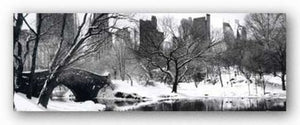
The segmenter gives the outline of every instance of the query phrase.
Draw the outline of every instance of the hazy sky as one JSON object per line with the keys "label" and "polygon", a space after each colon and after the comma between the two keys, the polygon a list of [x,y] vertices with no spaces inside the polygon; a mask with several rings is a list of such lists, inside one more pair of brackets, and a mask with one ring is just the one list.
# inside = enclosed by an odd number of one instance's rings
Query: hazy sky
{"label": "hazy sky", "polygon": [[[230,24],[234,31],[235,29],[236,31],[237,26],[235,22],[236,22],[237,19],[239,22],[239,24],[244,25],[244,19],[247,14],[247,13],[208,13],[209,14],[210,14],[211,22],[211,31],[213,30],[217,30],[221,29],[222,31],[223,23],[224,22],[230,23]],[[138,13],[135,16],[136,19],[151,20],[151,16],[153,15],[157,17],[158,23],[158,27],[160,24],[160,22],[163,18],[168,17],[172,18],[175,24],[178,26],[180,25],[180,21],[184,18],[187,19],[190,17],[192,18],[205,17],[207,13]],[[120,24],[123,25],[124,25],[124,23]],[[177,32],[176,30],[176,34],[178,35]],[[166,39],[170,39],[172,38],[168,38]]]}
{"label": "hazy sky", "polygon": [[[222,26],[223,22],[227,22],[231,24],[233,26],[235,23],[236,18],[238,21],[239,19],[240,24],[244,25],[244,17],[248,14],[246,13],[209,13],[211,16],[211,27],[216,28],[222,28]],[[150,20],[152,15],[156,16],[158,20],[163,18],[164,17],[170,17],[174,18],[177,24],[180,24],[180,20],[184,18],[188,18],[190,17],[194,18],[206,16],[206,13],[141,13],[137,14],[137,16],[142,19],[146,19]]]}
{"label": "hazy sky", "polygon": [[[235,28],[235,20],[239,20],[239,22],[242,26],[244,23],[244,19],[247,14],[248,13],[209,13],[211,16],[211,28],[213,29],[218,28],[222,28],[223,21],[231,24],[232,28],[236,29]],[[152,15],[156,16],[159,24],[161,19],[165,17],[169,17],[173,18],[175,23],[178,25],[180,24],[181,19],[186,18],[186,19],[190,17],[194,18],[206,16],[206,13],[136,13],[138,14],[134,14],[134,18],[137,19],[150,20]],[[31,13],[33,14],[30,14],[26,17],[29,23],[33,26],[35,25],[35,14]],[[126,21],[120,21],[119,25],[125,26],[132,25]],[[79,22],[81,21],[83,17],[82,15],[84,14],[78,14]]]}

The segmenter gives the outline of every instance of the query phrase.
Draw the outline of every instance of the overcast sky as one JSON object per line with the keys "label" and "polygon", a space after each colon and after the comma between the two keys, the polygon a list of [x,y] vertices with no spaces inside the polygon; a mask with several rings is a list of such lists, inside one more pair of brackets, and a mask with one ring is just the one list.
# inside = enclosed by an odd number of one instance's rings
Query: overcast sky
{"label": "overcast sky", "polygon": [[[211,27],[216,28],[222,28],[222,26],[223,22],[227,22],[231,24],[233,26],[235,22],[236,19],[239,20],[240,24],[244,25],[244,17],[248,14],[246,13],[208,13],[209,14],[211,15]],[[206,16],[207,13],[143,13],[138,13],[137,16],[142,19],[148,19],[150,20],[152,15],[156,16],[158,20],[163,18],[164,17],[170,17],[174,18],[177,24],[180,24],[180,20],[184,18],[186,18],[186,19],[190,17],[194,18]]]}
{"label": "overcast sky", "polygon": [[[237,26],[235,22],[238,20],[239,24],[244,25],[244,19],[247,14],[247,13],[208,13],[209,14],[210,14],[211,22],[211,31],[214,30],[222,29],[223,25],[223,21],[224,22],[230,23],[231,27],[235,30],[236,30]],[[172,18],[175,24],[178,26],[180,25],[180,21],[184,18],[187,19],[190,17],[192,18],[205,17],[207,13],[137,13],[135,16],[136,19],[151,20],[151,16],[153,15],[157,17],[158,23],[158,25],[162,24],[160,22],[163,18],[168,17]],[[120,24],[126,26],[126,23],[122,23]]]}
{"label": "overcast sky", "polygon": [[[218,28],[222,28],[223,21],[224,22],[230,23],[233,29],[235,29],[235,20],[239,20],[239,22],[242,26],[244,23],[244,19],[247,14],[248,13],[209,13],[211,16],[211,28],[213,29]],[[206,13],[138,13],[133,15],[135,19],[151,20],[151,16],[153,15],[157,17],[158,23],[160,22],[162,18],[166,17],[170,17],[174,19],[174,21],[178,26],[180,23],[181,19],[186,18],[186,19],[190,17],[195,18],[202,17],[206,16]],[[33,27],[35,24],[35,14],[30,14],[26,17],[28,21]],[[127,22],[127,21],[120,21],[119,25],[125,26],[132,25],[128,23]],[[81,21],[83,17],[82,15],[84,14],[78,14],[79,22]]]}

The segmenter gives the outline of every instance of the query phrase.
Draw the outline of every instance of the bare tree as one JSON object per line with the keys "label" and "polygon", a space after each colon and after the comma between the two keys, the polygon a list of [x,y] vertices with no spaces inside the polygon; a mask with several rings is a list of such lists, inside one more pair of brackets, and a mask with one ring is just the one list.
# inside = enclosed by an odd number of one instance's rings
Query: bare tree
{"label": "bare tree", "polygon": [[[50,70],[50,74],[46,81],[40,94],[38,103],[47,108],[48,103],[51,93],[53,90],[57,85],[55,81],[56,79],[63,70],[69,67],[76,62],[81,59],[97,51],[104,44],[106,40],[102,39],[98,41],[94,41],[92,42],[87,40],[92,36],[97,35],[105,32],[106,33],[111,33],[111,29],[115,29],[116,28],[114,24],[116,23],[117,19],[121,18],[121,15],[117,14],[111,14],[103,13],[101,14],[97,14],[97,16],[92,14],[84,14],[82,21],[77,30],[75,37],[71,43],[72,43],[69,49],[65,50],[66,54],[60,58],[54,58],[54,62],[58,62],[56,63],[51,63]],[[102,25],[111,19],[115,20],[113,24],[111,25]],[[66,41],[62,38],[60,45],[64,42],[69,42],[71,41]],[[56,52],[55,56],[61,52],[57,51]],[[91,20],[89,22],[88,17],[89,15]],[[63,46],[59,46],[58,51],[61,47]]]}
{"label": "bare tree", "polygon": [[212,49],[212,54],[214,55],[210,57],[212,58],[209,58],[207,62],[209,62],[213,67],[217,67],[217,71],[216,71],[219,78],[219,80],[222,88],[224,86],[222,78],[222,72],[221,68],[226,66],[226,63],[224,61],[224,57],[225,53],[224,49],[226,49],[225,42],[226,41],[221,31],[222,30],[216,29],[212,31],[212,35],[210,35],[214,38],[218,38],[222,44],[219,44],[215,46]]}
{"label": "bare tree", "polygon": [[17,85],[21,82],[23,69],[22,52],[22,45],[19,40],[20,35],[22,26],[23,25],[23,21],[22,19],[23,15],[22,13],[18,13],[15,18],[15,14],[14,16],[14,25],[13,29],[14,34],[13,39],[13,48],[16,53],[16,55],[14,51],[14,90],[16,86]]}
{"label": "bare tree", "polygon": [[35,71],[36,61],[38,45],[40,40],[41,30],[41,28],[43,20],[41,14],[37,14],[37,18],[36,20],[37,24],[37,28],[36,31],[31,28],[28,23],[25,19],[24,17],[23,20],[30,29],[33,34],[34,34],[35,38],[34,47],[33,46],[32,60],[30,72],[29,83],[28,91],[26,95],[27,98],[30,99],[31,99],[32,93],[32,84],[33,76]]}
{"label": "bare tree", "polygon": [[125,29],[118,30],[115,34],[116,41],[113,46],[115,54],[117,59],[119,71],[120,77],[123,82],[125,80],[126,72],[126,63],[128,55],[127,47],[128,49],[130,46],[129,44],[131,43],[130,38],[130,32],[129,32],[126,27]]}
{"label": "bare tree", "polygon": [[[171,80],[173,85],[172,92],[177,93],[177,87],[179,82],[183,80],[185,74],[188,70],[187,65],[191,62],[197,59],[198,60],[207,58],[209,55],[209,50],[219,42],[219,40],[214,38],[205,40],[201,39],[201,36],[196,37],[192,37],[192,32],[187,34],[189,37],[178,36],[176,31],[179,27],[175,25],[172,18],[164,18],[162,22],[163,24],[163,32],[165,33],[165,37],[171,37],[172,39],[171,41],[167,41],[159,39],[159,35],[157,35],[157,32],[151,32],[146,35],[144,41],[141,40],[141,42],[147,42],[146,46],[144,46],[141,43],[138,51],[136,51],[137,55],[144,59],[155,68],[159,69],[162,72],[168,75]],[[142,35],[142,31],[141,32]]]}
{"label": "bare tree", "polygon": [[281,72],[282,90],[286,90],[285,84],[286,66],[286,15],[281,13],[267,13],[263,14],[262,13],[258,14],[249,14],[245,19],[246,25],[247,27],[250,31],[252,38],[264,46],[264,47],[267,52],[269,65],[272,65],[274,74],[279,69],[276,67],[280,67],[279,70]]}
{"label": "bare tree", "polygon": [[[29,54],[31,54],[31,60],[30,73],[28,85],[27,98],[31,99],[32,87],[32,80],[33,76],[35,73],[37,57],[38,53],[38,49],[40,38],[48,33],[48,29],[49,30],[54,26],[57,24],[48,25],[50,26],[43,32],[41,30],[43,20],[48,17],[46,16],[41,16],[41,14],[37,14],[36,16],[36,20],[35,20],[37,23],[36,28],[35,28],[29,24],[30,23],[26,20],[26,16],[30,14],[28,14],[24,15],[22,14],[18,16],[18,19],[22,21],[29,30],[27,33],[27,30],[22,30],[22,35],[23,37],[25,36],[27,38],[23,38],[22,39],[23,43],[22,44],[19,42],[18,46],[21,48],[19,52],[18,50],[18,60],[15,62],[21,62],[19,67],[22,67],[22,71],[20,70],[19,69],[20,75],[16,77],[18,78],[16,79],[22,79],[22,74],[24,65]],[[32,44],[30,42],[32,41],[36,41]],[[24,49],[25,48],[24,52],[22,49],[23,48]],[[31,48],[32,46],[32,50]]]}
{"label": "bare tree", "polygon": [[[13,91],[14,93],[17,86],[18,85],[19,85],[22,80],[23,65],[22,60],[22,46],[19,40],[22,26],[23,24],[22,18],[20,18],[24,15],[22,13],[18,13],[16,16],[14,13],[13,18],[14,16],[13,22],[14,20],[13,33],[13,48],[14,54],[13,52],[14,61],[13,72],[14,70],[13,87],[14,91]],[[15,104],[13,102],[13,108],[15,108]],[[15,55],[15,51],[17,51],[16,53]],[[17,48],[16,46],[17,43]]]}

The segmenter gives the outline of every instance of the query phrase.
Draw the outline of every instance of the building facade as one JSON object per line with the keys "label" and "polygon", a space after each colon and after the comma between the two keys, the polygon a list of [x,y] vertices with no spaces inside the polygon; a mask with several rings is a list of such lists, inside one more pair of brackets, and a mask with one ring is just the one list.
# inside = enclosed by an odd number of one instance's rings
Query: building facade
{"label": "building facade", "polygon": [[[42,19],[40,32],[41,32],[40,38],[37,51],[36,68],[37,69],[48,69],[49,65],[53,58],[57,49],[58,49],[58,45],[61,40],[61,36],[60,35],[62,31],[63,19],[65,14],[66,22],[66,25],[65,25],[63,37],[64,37],[64,44],[62,45],[63,49],[67,49],[73,42],[77,27],[76,16],[75,14],[69,13],[66,14],[60,13],[44,13],[40,15]],[[24,71],[26,71],[30,70],[32,57],[31,57],[33,49],[34,43],[32,40],[29,45],[29,49],[28,52],[29,52],[24,63]],[[25,54],[27,49],[26,46],[26,38],[25,38],[28,34],[26,30],[23,30],[21,34],[25,35],[20,37],[22,38],[23,43],[22,43],[24,47],[23,51]],[[33,34],[31,34],[32,36],[33,38]],[[63,54],[62,52],[61,57]]]}
{"label": "building facade", "polygon": [[139,28],[140,34],[140,40],[139,49],[148,52],[153,52],[155,50],[154,46],[159,46],[164,40],[164,33],[159,31],[158,32],[157,25],[157,20],[155,16],[153,16],[152,15],[151,20],[141,20],[139,21],[140,25],[140,30]]}
{"label": "building facade", "polygon": [[193,31],[192,32],[194,41],[195,40],[203,41],[207,40],[210,40],[210,14],[206,14],[206,17],[203,17],[195,18],[194,17],[192,26]]}

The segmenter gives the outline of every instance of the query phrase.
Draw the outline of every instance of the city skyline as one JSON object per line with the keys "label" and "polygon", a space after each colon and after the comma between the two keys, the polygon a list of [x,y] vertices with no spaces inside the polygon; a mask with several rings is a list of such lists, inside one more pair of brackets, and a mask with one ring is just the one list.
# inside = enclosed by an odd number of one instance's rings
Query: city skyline
{"label": "city skyline", "polygon": [[[210,14],[211,16],[211,27],[214,28],[222,28],[223,26],[223,22],[231,23],[229,24],[233,26],[234,26],[235,22],[235,20],[239,20],[240,24],[243,25],[244,25],[244,18],[246,17],[247,13],[132,13],[130,14],[135,14],[133,18],[138,20],[140,19],[147,20],[151,19],[151,16],[156,16],[159,22],[163,17],[170,17],[175,19],[175,21],[179,26],[181,19],[187,19],[190,17],[194,18],[203,17],[207,14]],[[35,13],[29,13],[27,17],[26,17],[30,25],[35,25]],[[78,17],[78,22],[80,23],[82,19],[83,15],[83,13],[77,13]],[[22,27],[26,29],[28,28],[26,27]],[[122,24],[123,26],[125,25],[123,24]]]}

